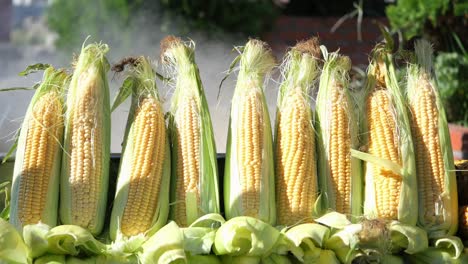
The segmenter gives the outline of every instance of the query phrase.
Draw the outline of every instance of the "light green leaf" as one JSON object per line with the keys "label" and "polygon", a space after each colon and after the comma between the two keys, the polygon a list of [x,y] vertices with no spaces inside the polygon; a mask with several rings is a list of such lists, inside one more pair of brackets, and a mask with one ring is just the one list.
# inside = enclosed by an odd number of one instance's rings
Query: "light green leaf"
{"label": "light green leaf", "polygon": [[15,228],[5,220],[0,219],[0,262],[5,261],[3,262],[14,264],[21,264],[28,263],[26,264],[32,263],[32,259],[30,255],[30,251],[22,239],[21,236]]}
{"label": "light green leaf", "polygon": [[330,212],[326,214],[319,218],[315,219],[316,222],[334,228],[341,229],[350,224],[352,224],[351,223],[344,214],[343,214],[336,212]]}
{"label": "light green leaf", "polygon": [[203,254],[208,254],[211,252],[211,248],[214,242],[216,231],[215,229],[200,227],[191,227],[182,229],[183,234],[184,238],[184,250],[189,252],[194,255]]}
{"label": "light green leaf", "polygon": [[214,248],[214,252],[218,255],[224,255],[226,254],[238,256],[255,257],[259,257],[266,256],[271,253],[280,236],[280,232],[269,224],[255,218],[243,216],[241,217],[236,217],[231,219],[221,226],[216,233]]}
{"label": "light green leaf", "polygon": [[129,97],[132,93],[132,88],[134,84],[134,78],[132,77],[127,77],[124,81],[122,85],[119,89],[117,94],[112,104],[111,111],[112,112]]}
{"label": "light green leaf", "polygon": [[65,254],[75,256],[80,253],[97,255],[104,254],[106,250],[106,246],[94,238],[90,231],[79,226],[71,225],[61,225],[51,229],[48,234],[47,237],[49,248],[48,252],[55,254]]}
{"label": "light green leaf", "polygon": [[35,72],[44,70],[50,67],[52,65],[48,64],[39,63],[31,65],[30,65],[23,71],[19,73],[19,76],[26,76],[30,74]]}
{"label": "light green leaf", "polygon": [[142,246],[142,252],[138,254],[138,258],[142,263],[151,264],[168,264],[187,263],[186,255],[183,248],[184,239],[183,234],[181,230],[174,221],[172,221],[166,225],[159,230],[145,242]]}
{"label": "light green leaf", "polygon": [[396,221],[393,221],[388,227],[390,232],[392,243],[397,246],[405,249],[404,251],[409,254],[413,254],[419,252],[421,252],[428,248],[428,242],[427,233],[422,229],[418,227],[414,226],[406,225]]}
{"label": "light green leaf", "polygon": [[463,243],[459,237],[453,236],[446,236],[448,237],[443,237],[436,240],[434,244],[436,248],[445,249],[447,253],[451,253],[453,258],[459,258],[462,253],[464,249],[464,247]]}
{"label": "light green leaf", "polygon": [[34,260],[34,264],[61,264],[66,263],[66,256],[64,255],[58,255],[48,254],[43,256],[42,256]]}
{"label": "light green leaf", "polygon": [[44,224],[41,223],[33,225],[26,225],[23,229],[23,237],[26,244],[31,250],[31,257],[36,258],[43,255],[47,252],[48,247],[48,243],[47,236],[50,229],[49,225]]}

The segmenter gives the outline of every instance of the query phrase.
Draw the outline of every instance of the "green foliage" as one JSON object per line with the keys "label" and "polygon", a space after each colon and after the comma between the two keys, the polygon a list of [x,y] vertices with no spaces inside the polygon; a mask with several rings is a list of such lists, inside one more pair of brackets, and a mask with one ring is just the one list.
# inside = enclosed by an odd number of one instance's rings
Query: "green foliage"
{"label": "green foliage", "polygon": [[435,71],[441,96],[444,102],[448,121],[461,124],[461,125],[468,126],[468,74],[468,55],[464,55],[452,52],[450,53],[442,52],[436,57],[435,64]]}
{"label": "green foliage", "polygon": [[252,36],[257,36],[272,25],[272,22],[280,12],[274,4],[272,0],[244,0],[230,1],[208,0],[160,0],[161,4],[171,13],[183,17],[186,22],[185,31],[193,28],[204,30],[208,32],[240,32]]}
{"label": "green foliage", "polygon": [[106,40],[115,36],[119,36],[123,28],[127,27],[131,20],[131,16],[141,4],[142,0],[137,0],[133,1],[127,0],[97,0],[87,4],[80,1],[54,0],[47,11],[47,17],[48,23],[51,29],[58,33],[59,37],[56,43],[57,47],[65,49],[80,47],[83,40],[89,35]]}
{"label": "green foliage", "polygon": [[132,0],[97,0],[89,4],[84,4],[80,1],[54,0],[47,10],[47,21],[50,28],[58,34],[57,47],[65,50],[78,49],[87,35],[107,43],[118,42],[123,49],[131,48],[134,40],[142,34],[141,29],[161,31],[170,34],[185,34],[195,30],[203,31],[209,35],[220,34],[227,32],[242,33],[249,36],[257,36],[271,26],[273,21],[279,13],[278,7],[275,6],[272,0],[244,0],[230,1],[208,0],[164,0],[154,1]]}
{"label": "green foliage", "polygon": [[387,7],[386,12],[388,18],[393,29],[399,29],[403,31],[403,34],[406,39],[410,39],[415,36],[422,35],[425,23],[428,19],[434,26],[437,25],[437,17],[444,14],[449,10],[450,0],[405,0],[403,1],[397,1],[397,5],[391,5]]}

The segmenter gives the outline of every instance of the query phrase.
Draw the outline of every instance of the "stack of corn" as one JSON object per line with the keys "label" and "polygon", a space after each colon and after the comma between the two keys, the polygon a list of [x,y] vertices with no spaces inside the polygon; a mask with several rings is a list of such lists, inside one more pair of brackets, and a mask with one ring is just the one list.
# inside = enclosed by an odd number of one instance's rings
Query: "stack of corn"
{"label": "stack of corn", "polygon": [[185,44],[178,38],[170,36],[161,41],[161,52],[162,60],[166,63],[176,79],[175,92],[173,96],[169,118],[169,128],[171,136],[173,159],[172,198],[171,219],[175,220],[178,225],[187,226],[191,224],[202,215],[210,213],[219,213],[218,173],[217,168],[217,156],[211,119],[209,111],[195,58],[194,43]]}
{"label": "stack of corn", "polygon": [[227,145],[226,150],[226,159],[224,181],[224,194],[225,214],[227,219],[239,216],[251,216],[271,224],[276,222],[274,171],[274,162],[272,144],[271,124],[263,90],[264,77],[275,65],[275,59],[266,43],[253,39],[246,44],[240,56],[239,74],[232,101]]}
{"label": "stack of corn", "polygon": [[317,38],[313,38],[307,41],[300,42],[289,51],[283,64],[283,71],[284,79],[280,87],[278,98],[278,104],[276,116],[275,151],[276,157],[276,187],[277,225],[293,225],[304,221],[308,222],[312,221],[312,215],[317,212],[316,203],[318,195],[318,187],[316,165],[315,133],[310,101],[310,91],[317,79],[319,70],[318,63],[320,52]]}
{"label": "stack of corn", "polygon": [[132,102],[127,123],[120,167],[110,223],[110,237],[114,240],[123,236],[128,237],[146,233],[150,235],[166,224],[169,208],[170,157],[170,150],[163,110],[155,80],[155,74],[149,61],[143,57],[138,57],[135,62],[126,81],[131,83]]}

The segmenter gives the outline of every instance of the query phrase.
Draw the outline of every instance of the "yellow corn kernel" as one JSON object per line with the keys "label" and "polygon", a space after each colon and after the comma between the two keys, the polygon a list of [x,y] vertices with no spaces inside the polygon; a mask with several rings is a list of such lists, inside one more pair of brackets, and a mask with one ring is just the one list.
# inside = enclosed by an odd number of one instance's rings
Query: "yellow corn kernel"
{"label": "yellow corn kernel", "polygon": [[18,216],[23,226],[30,224],[35,224],[43,221],[42,216],[45,209],[46,199],[51,177],[53,173],[54,163],[55,158],[60,147],[64,124],[62,113],[63,106],[60,97],[61,95],[56,91],[50,91],[39,98],[36,102],[32,111],[32,115],[28,121],[27,135],[22,172],[22,176],[19,183],[18,204]]}
{"label": "yellow corn kernel", "polygon": [[129,184],[128,197],[121,221],[121,230],[124,235],[129,236],[140,234],[145,232],[151,228],[153,221],[153,216],[157,206],[161,183],[162,178],[163,164],[165,157],[165,147],[166,133],[164,115],[158,100],[150,96],[141,98],[136,111],[133,125],[134,129],[134,137],[128,140],[133,140],[133,146],[132,169]]}
{"label": "yellow corn kernel", "polygon": [[176,191],[176,201],[180,201],[174,205],[175,215],[174,219],[179,226],[187,226],[186,198],[186,194],[190,193],[194,194],[197,200],[196,204],[200,205],[200,192],[199,188],[200,170],[200,132],[201,134],[199,107],[197,104],[197,99],[193,96],[186,96],[179,104],[175,118],[178,141],[177,148],[177,168]]}
{"label": "yellow corn kernel", "polygon": [[[367,120],[369,132],[368,139],[369,153],[376,156],[393,162],[397,164],[401,165],[396,127],[395,115],[391,106],[388,93],[385,89],[375,87],[370,93],[367,102]],[[386,219],[397,220],[401,189],[401,176],[396,174],[390,170],[368,162],[368,168],[373,172],[373,176],[375,189],[375,198],[378,217]]]}
{"label": "yellow corn kernel", "polygon": [[314,204],[317,197],[317,183],[315,151],[315,132],[312,125],[312,119],[310,107],[304,97],[303,91],[299,86],[290,92],[284,102],[284,105],[278,113],[278,123],[276,149],[277,182],[276,186],[278,218],[278,224],[283,225],[291,225],[306,220],[311,220]]}

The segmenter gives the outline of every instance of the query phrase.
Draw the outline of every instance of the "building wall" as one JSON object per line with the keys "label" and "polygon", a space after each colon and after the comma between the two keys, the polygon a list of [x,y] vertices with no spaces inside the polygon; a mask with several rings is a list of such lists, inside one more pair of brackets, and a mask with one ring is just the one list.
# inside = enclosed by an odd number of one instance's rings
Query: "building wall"
{"label": "building wall", "polygon": [[277,52],[283,53],[288,46],[293,46],[298,40],[302,40],[314,36],[318,36],[320,40],[321,44],[325,45],[329,51],[334,51],[339,48],[341,53],[350,57],[352,61],[353,65],[368,65],[368,56],[375,44],[379,41],[380,33],[378,23],[389,24],[385,18],[363,18],[362,23],[362,41],[358,41],[357,37],[356,18],[347,20],[333,33],[329,31],[341,17],[295,17],[283,16],[276,21],[271,31],[262,36],[272,47]]}
{"label": "building wall", "polygon": [[12,8],[12,1],[10,0],[0,0],[0,42],[5,41],[9,41],[10,37],[10,33]]}

